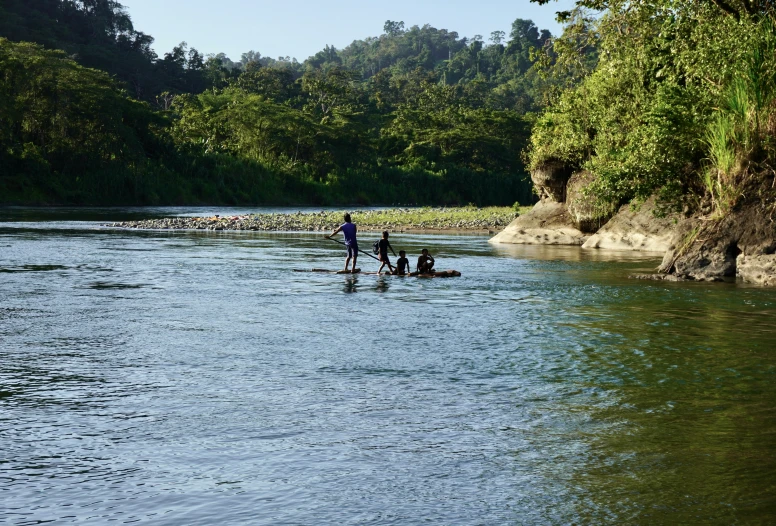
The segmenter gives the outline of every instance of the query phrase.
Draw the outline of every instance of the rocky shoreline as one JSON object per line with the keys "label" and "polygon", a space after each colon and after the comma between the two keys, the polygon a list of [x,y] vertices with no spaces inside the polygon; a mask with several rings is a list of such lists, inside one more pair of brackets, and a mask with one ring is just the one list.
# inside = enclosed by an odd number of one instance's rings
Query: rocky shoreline
{"label": "rocky shoreline", "polygon": [[493,243],[557,245],[581,245],[583,250],[599,249],[640,251],[663,255],[663,260],[656,273],[636,275],[632,278],[665,281],[739,281],[766,286],[776,286],[776,184],[771,175],[754,181],[745,193],[750,199],[742,198],[736,207],[723,217],[710,217],[702,205],[693,213],[661,213],[655,196],[637,205],[625,204],[617,212],[596,206],[595,200],[583,190],[593,180],[588,173],[571,174],[559,163],[548,163],[532,172],[532,179],[542,200],[529,212],[517,218],[500,233],[491,239]]}
{"label": "rocky shoreline", "polygon": [[[514,209],[503,207],[483,208],[464,207],[450,208],[396,209],[354,212],[353,219],[361,231],[422,232],[445,232],[456,231],[465,232],[492,233],[503,228],[511,222],[518,214]],[[177,217],[109,223],[102,226],[117,228],[151,230],[250,231],[324,232],[332,230],[342,223],[343,212],[322,211],[309,213],[300,212],[288,214],[255,214],[225,217],[218,216],[206,217]]]}

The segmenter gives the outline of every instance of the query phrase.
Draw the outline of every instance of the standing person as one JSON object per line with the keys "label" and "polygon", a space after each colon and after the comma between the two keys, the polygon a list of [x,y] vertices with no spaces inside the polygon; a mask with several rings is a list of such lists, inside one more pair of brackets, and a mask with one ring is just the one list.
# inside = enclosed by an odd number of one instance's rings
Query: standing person
{"label": "standing person", "polygon": [[394,269],[391,264],[388,255],[388,250],[389,248],[395,257],[396,254],[389,241],[388,242],[389,232],[384,230],[383,234],[383,238],[378,242],[379,252],[379,260],[381,263],[380,267],[378,270],[378,276],[386,265],[388,265],[390,273],[394,273]]}
{"label": "standing person", "polygon": [[406,253],[403,249],[399,253],[400,258],[397,261],[396,274],[402,276],[407,274],[410,270],[410,262],[406,257]]}
{"label": "standing person", "polygon": [[330,235],[325,236],[330,239],[339,232],[343,233],[345,240],[345,245],[347,248],[347,256],[345,264],[344,271],[348,273],[348,267],[352,258],[352,268],[351,273],[355,273],[358,272],[356,265],[359,250],[357,240],[357,226],[353,223],[349,213],[344,213],[344,219],[345,223],[333,231]]}
{"label": "standing person", "polygon": [[424,248],[422,251],[422,255],[418,258],[417,267],[417,272],[421,274],[428,274],[433,272],[433,268],[435,261],[433,257],[430,254],[428,250]]}

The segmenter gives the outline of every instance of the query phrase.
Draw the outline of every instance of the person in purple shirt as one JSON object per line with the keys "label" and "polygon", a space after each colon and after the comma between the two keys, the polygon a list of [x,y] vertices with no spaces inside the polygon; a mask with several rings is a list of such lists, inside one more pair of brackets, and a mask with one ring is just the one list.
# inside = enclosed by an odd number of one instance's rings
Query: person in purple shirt
{"label": "person in purple shirt", "polygon": [[351,273],[355,273],[358,272],[356,265],[359,250],[356,237],[357,231],[357,226],[353,223],[349,213],[345,213],[344,218],[345,223],[333,231],[332,234],[326,236],[327,238],[331,238],[335,235],[340,232],[344,233],[345,243],[347,250],[347,259],[346,259],[344,271],[348,273],[348,267],[352,258],[352,268]]}

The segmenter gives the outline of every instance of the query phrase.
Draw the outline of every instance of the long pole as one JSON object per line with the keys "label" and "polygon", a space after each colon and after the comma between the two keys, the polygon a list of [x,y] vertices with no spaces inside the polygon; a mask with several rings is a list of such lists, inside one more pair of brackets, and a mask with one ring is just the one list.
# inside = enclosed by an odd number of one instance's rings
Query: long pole
{"label": "long pole", "polygon": [[[373,255],[363,251],[364,250],[359,249],[358,251],[365,255],[366,255],[379,262],[380,260]],[[347,246],[344,242],[338,240],[330,237],[327,238],[339,244]]]}

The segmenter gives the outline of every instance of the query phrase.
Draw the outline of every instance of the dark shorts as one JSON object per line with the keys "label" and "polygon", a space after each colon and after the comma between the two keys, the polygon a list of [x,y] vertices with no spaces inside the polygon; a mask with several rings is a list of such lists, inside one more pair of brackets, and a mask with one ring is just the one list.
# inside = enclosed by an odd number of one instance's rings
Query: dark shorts
{"label": "dark shorts", "polygon": [[384,262],[390,264],[389,258],[387,253],[385,254],[380,254],[379,256],[379,260],[380,262]]}
{"label": "dark shorts", "polygon": [[353,258],[357,257],[358,251],[358,244],[355,244],[347,246],[347,257],[349,258]]}

